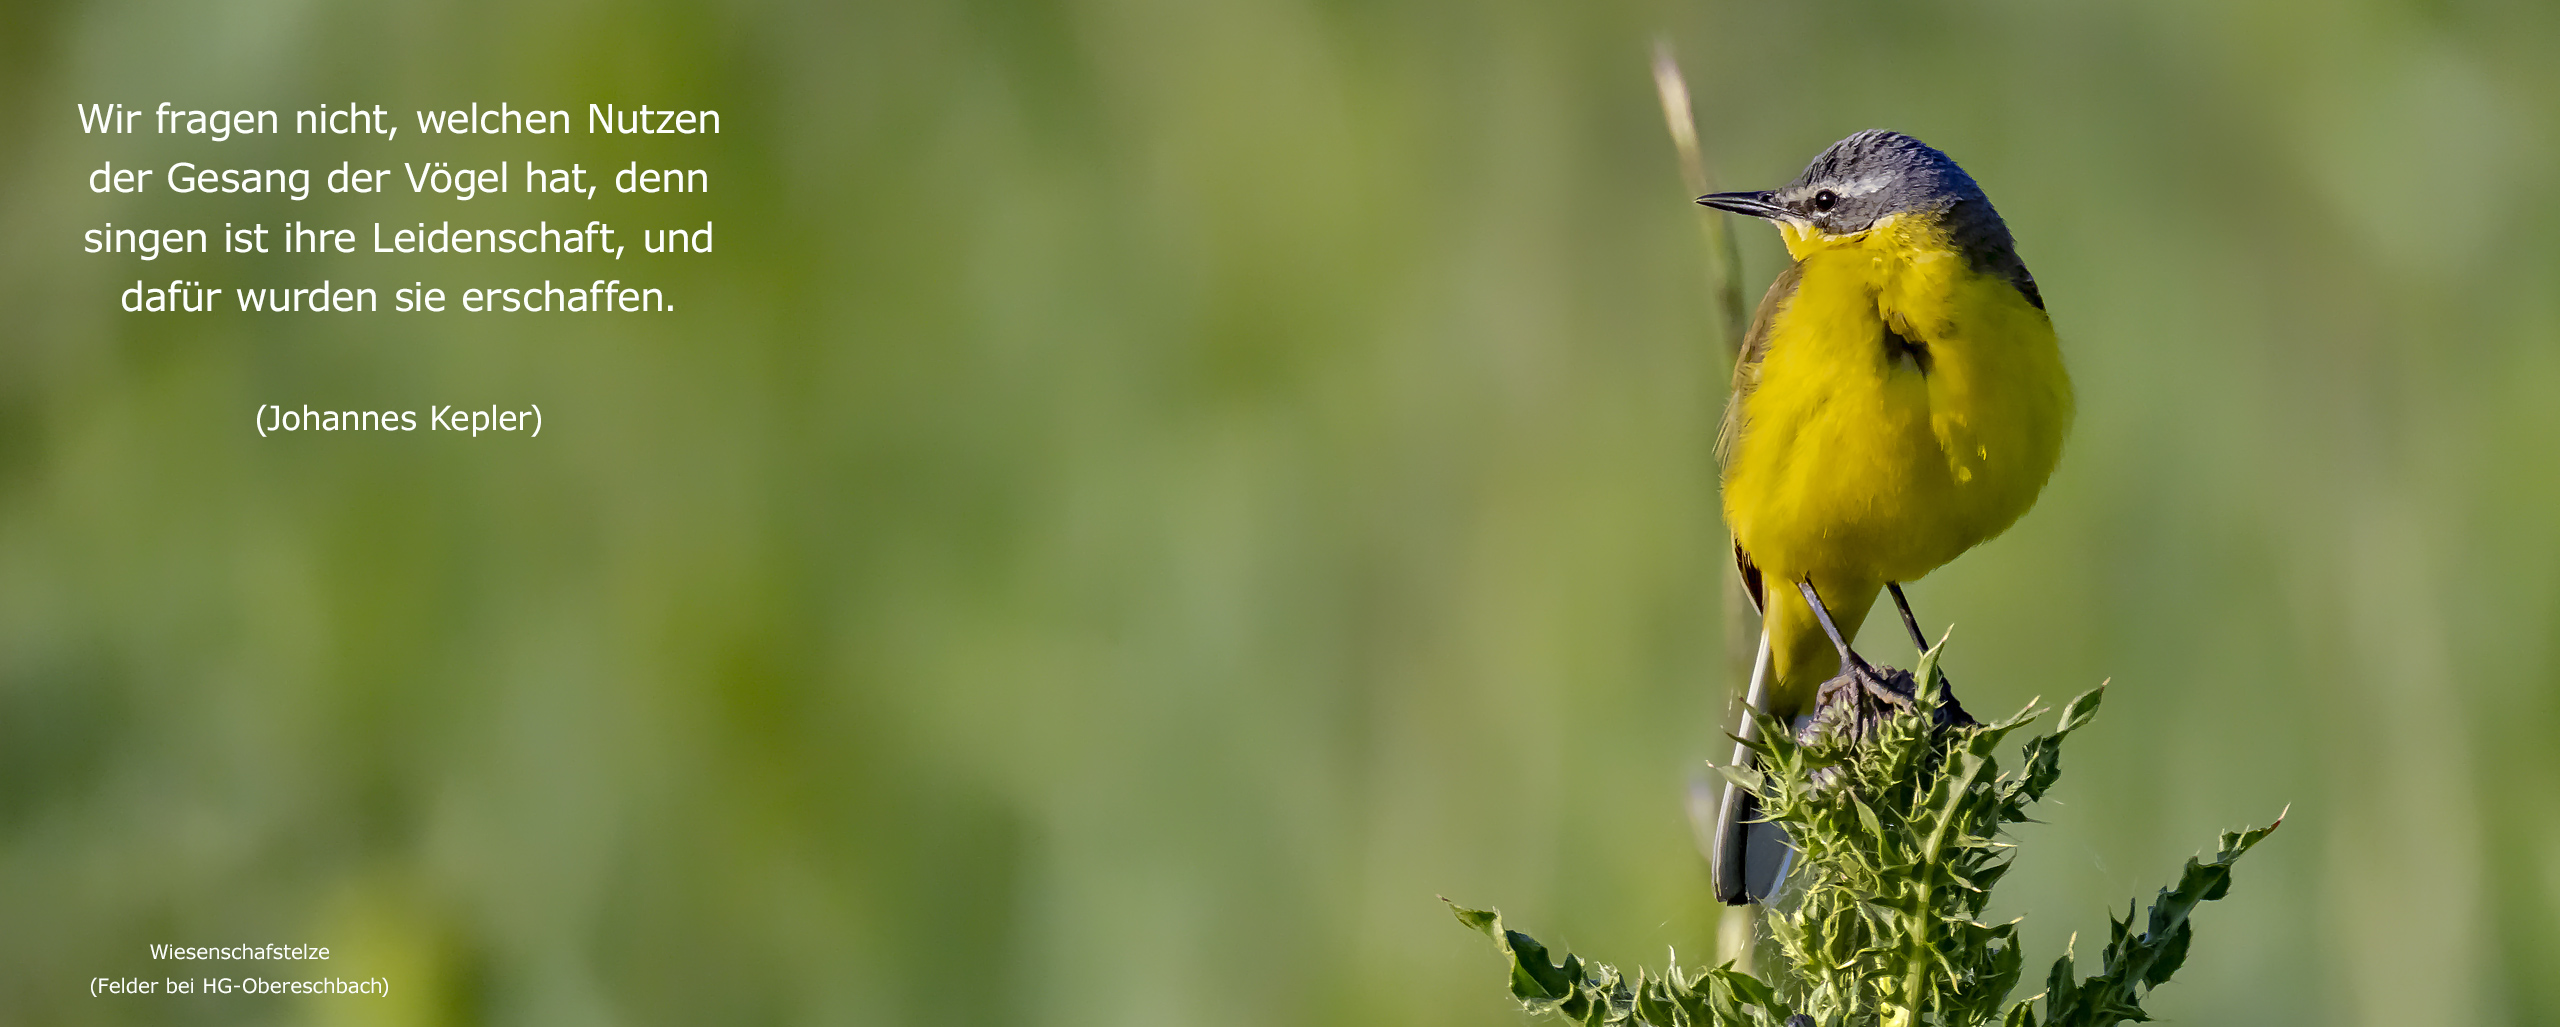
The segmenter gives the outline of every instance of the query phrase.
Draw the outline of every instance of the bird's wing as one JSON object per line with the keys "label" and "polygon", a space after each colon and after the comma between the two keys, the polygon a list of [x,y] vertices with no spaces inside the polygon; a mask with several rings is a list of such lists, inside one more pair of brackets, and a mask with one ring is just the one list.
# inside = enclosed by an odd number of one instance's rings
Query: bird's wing
{"label": "bird's wing", "polygon": [[1775,279],[1758,306],[1753,322],[1744,339],[1732,377],[1731,392],[1715,444],[1714,453],[1720,465],[1727,463],[1742,430],[1743,408],[1747,398],[1757,387],[1761,364],[1771,343],[1777,316],[1796,292],[1802,275],[1802,263],[1792,264]]}
{"label": "bird's wing", "polygon": [[1765,612],[1762,572],[1737,540],[1734,544],[1734,555],[1743,586],[1756,611]]}
{"label": "bird's wing", "polygon": [[[1798,289],[1802,273],[1802,263],[1792,264],[1776,278],[1758,306],[1752,325],[1745,336],[1732,378],[1732,388],[1713,451],[1720,465],[1727,465],[1743,428],[1743,410],[1746,400],[1758,384],[1762,362],[1774,336],[1774,321]],[[1734,547],[1736,562],[1746,589],[1756,609],[1765,607],[1761,571],[1737,540]]]}

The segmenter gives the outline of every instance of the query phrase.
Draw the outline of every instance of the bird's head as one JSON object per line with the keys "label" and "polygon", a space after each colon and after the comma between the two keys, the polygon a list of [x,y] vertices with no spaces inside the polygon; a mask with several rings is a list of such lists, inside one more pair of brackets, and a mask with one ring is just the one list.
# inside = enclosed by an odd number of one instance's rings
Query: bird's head
{"label": "bird's head", "polygon": [[1864,130],[1851,135],[1826,149],[1793,182],[1774,190],[1719,193],[1701,197],[1697,202],[1726,211],[1773,220],[1795,241],[1856,235],[1891,217],[1916,212],[1943,213],[1969,202],[1988,212],[1989,203],[1971,177],[1943,153],[1905,134],[1882,130]]}
{"label": "bird's head", "polygon": [[1819,154],[1793,182],[1774,190],[1717,193],[1698,198],[1699,204],[1776,222],[1791,254],[1801,259],[1812,251],[1857,240],[1879,226],[1919,218],[1944,235],[1945,244],[1963,252],[1978,269],[2008,277],[2039,307],[2042,302],[2014,251],[2010,234],[1980,187],[1953,159],[1909,136],[1886,130],[1863,130],[1841,140]]}

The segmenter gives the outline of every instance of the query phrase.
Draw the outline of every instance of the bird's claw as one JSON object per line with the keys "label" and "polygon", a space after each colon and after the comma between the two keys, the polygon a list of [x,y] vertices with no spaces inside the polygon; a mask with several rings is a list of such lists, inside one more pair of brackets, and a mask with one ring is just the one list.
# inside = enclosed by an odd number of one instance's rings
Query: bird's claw
{"label": "bird's claw", "polygon": [[[1892,711],[1911,711],[1917,709],[1918,685],[1913,673],[1899,668],[1866,664],[1861,660],[1821,686],[1817,693],[1815,712],[1798,736],[1808,742],[1825,727],[1835,727],[1854,739],[1863,739]],[[1944,675],[1937,675],[1938,694],[1932,717],[1936,731],[1979,724],[1959,703]]]}

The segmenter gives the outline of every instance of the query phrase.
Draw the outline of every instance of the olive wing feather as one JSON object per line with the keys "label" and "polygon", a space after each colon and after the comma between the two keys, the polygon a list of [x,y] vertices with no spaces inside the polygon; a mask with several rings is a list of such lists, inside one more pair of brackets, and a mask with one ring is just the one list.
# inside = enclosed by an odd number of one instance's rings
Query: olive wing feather
{"label": "olive wing feather", "polygon": [[[1752,323],[1744,338],[1732,377],[1731,392],[1715,441],[1714,454],[1720,466],[1728,466],[1732,451],[1744,429],[1744,404],[1759,382],[1761,365],[1774,336],[1774,322],[1793,297],[1801,281],[1803,264],[1793,263],[1775,279],[1758,306]],[[1755,609],[1764,607],[1762,576],[1758,568],[1737,540],[1734,547],[1737,566]]]}

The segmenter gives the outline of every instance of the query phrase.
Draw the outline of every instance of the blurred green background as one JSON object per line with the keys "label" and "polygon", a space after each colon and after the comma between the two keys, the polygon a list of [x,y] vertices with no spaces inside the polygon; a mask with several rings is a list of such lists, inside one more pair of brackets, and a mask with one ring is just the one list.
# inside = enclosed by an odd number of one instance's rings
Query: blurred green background
{"label": "blurred green background", "polygon": [[[2038,965],[2227,829],[2292,810],[2151,1009],[2182,1024],[2520,1024],[2560,1022],[2560,761],[2553,639],[2560,613],[2560,254],[2556,11],[2539,3],[1461,3],[1220,2],[161,4],[13,1],[0,17],[0,829],[0,1020],[17,1023],[1515,1024],[1498,956],[1433,897],[1498,906],[1521,928],[1619,964],[1711,953],[1717,923],[1681,799],[1724,730],[1724,543],[1709,446],[1727,371],[1704,247],[1647,76],[1652,40],[1669,39],[1688,72],[1717,186],[1770,187],[1854,128],[1909,130],[1963,161],[2001,206],[2064,334],[2082,409],[2061,473],[2021,526],[1913,589],[1978,711],[2116,683],[2003,893]],[[80,183],[100,163],[331,167],[364,159],[700,165],[713,192],[665,199],[96,197]],[[633,229],[718,223],[707,257],[167,257],[83,255],[78,233],[99,226],[594,219]],[[449,106],[718,108],[720,137],[83,137],[72,103],[191,107]],[[154,973],[147,942],[330,944],[337,976],[389,975],[389,999],[87,998],[88,977]],[[248,412],[263,404],[543,404],[542,438],[251,435]],[[601,276],[663,286],[678,312],[660,316],[389,314],[390,287]],[[215,285],[375,284],[380,315],[124,315],[118,289],[179,274]],[[1753,298],[1783,258],[1766,226],[1738,225]]]}

